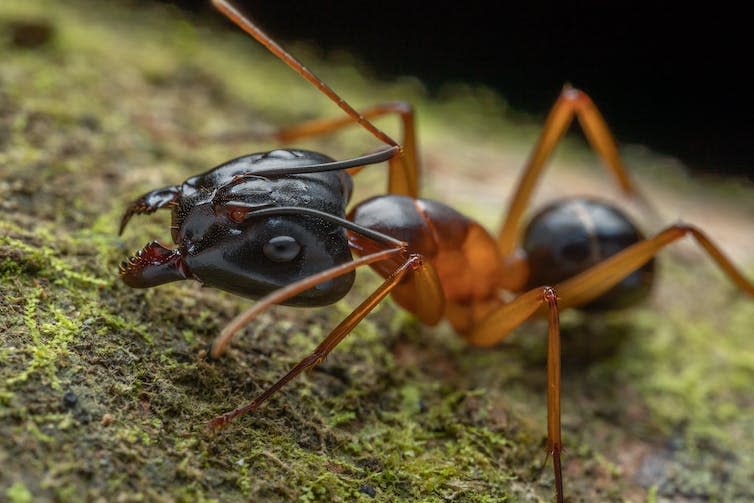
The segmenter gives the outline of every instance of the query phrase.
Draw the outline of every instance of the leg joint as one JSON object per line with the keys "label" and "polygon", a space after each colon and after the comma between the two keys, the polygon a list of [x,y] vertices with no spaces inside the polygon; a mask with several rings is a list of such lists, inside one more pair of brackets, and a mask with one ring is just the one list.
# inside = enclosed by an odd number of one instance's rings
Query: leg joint
{"label": "leg joint", "polygon": [[549,304],[557,304],[557,293],[554,287],[548,286],[543,286],[542,289],[543,300]]}

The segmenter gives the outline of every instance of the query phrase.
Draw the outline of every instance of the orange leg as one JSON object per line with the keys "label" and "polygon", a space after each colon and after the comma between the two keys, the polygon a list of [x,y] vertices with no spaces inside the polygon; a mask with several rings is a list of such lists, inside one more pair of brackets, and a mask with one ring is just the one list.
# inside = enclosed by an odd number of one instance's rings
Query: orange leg
{"label": "orange leg", "polygon": [[563,308],[583,305],[598,297],[627,276],[642,266],[658,253],[662,248],[690,234],[702,248],[734,283],[748,295],[754,298],[754,283],[747,279],[730,260],[700,229],[688,224],[676,224],[665,229],[653,237],[633,245],[585,271],[555,286]]}
{"label": "orange leg", "polygon": [[[548,370],[548,436],[549,450],[553,457],[558,497],[558,501],[562,501],[562,479],[560,465],[561,440],[560,435],[560,353],[558,319],[558,310],[583,305],[598,297],[650,260],[664,247],[690,234],[734,283],[748,295],[754,298],[754,283],[746,279],[743,275],[722,252],[702,231],[690,225],[678,224],[667,228],[651,238],[633,245],[587,270],[551,288],[540,287],[523,294],[510,303],[502,306],[494,311],[465,336],[472,345],[490,346],[498,343],[516,327],[536,313],[546,302],[549,308]],[[557,291],[557,304],[554,298]]]}
{"label": "orange leg", "polygon": [[557,502],[562,503],[563,495],[561,460],[560,454],[562,450],[561,432],[560,391],[561,358],[558,295],[553,287],[538,287],[523,294],[508,304],[503,305],[492,313],[465,335],[466,340],[472,344],[480,346],[489,346],[497,343],[515,328],[525,322],[543,306],[547,305],[549,326],[548,332],[547,389],[548,454],[552,455],[556,488]]}
{"label": "orange leg", "polygon": [[[690,225],[677,224],[667,228],[653,237],[635,244],[577,275],[553,287],[540,287],[525,293],[511,302],[495,310],[465,336],[469,343],[481,346],[491,346],[498,343],[515,328],[535,314],[546,302],[549,308],[550,324],[547,361],[547,418],[549,449],[553,459],[559,502],[562,497],[562,477],[560,467],[561,440],[560,435],[560,339],[558,324],[558,310],[583,305],[597,298],[647,262],[666,246],[690,234],[731,280],[750,297],[754,298],[754,283],[747,279],[714,243],[700,230]],[[558,301],[553,300],[556,292]]]}
{"label": "orange leg", "polygon": [[643,203],[647,201],[640,196],[619,156],[615,141],[598,109],[591,99],[583,92],[566,85],[550,112],[546,121],[539,139],[529,158],[519,181],[498,237],[498,247],[502,256],[508,256],[513,253],[518,243],[521,219],[537,183],[549,158],[576,115],[590,144],[603,160],[607,168],[616,178],[624,193],[635,197],[639,196]]}
{"label": "orange leg", "polygon": [[237,316],[227,325],[213,342],[210,352],[211,358],[218,358],[225,352],[235,334],[241,330],[255,319],[260,314],[271,306],[285,301],[312,287],[354,270],[360,266],[387,259],[395,255],[400,254],[402,250],[395,248],[374,253],[327,270],[297,282],[275,291],[257,302],[250,308]]}
{"label": "orange leg", "polygon": [[[225,351],[233,336],[257,316],[272,305],[281,303],[308,289],[354,270],[358,267],[384,260],[388,260],[399,254],[402,261],[406,254],[407,244],[401,241],[371,229],[360,226],[350,221],[314,209],[301,207],[276,207],[250,211],[242,217],[246,220],[274,215],[283,215],[287,214],[300,215],[306,214],[320,217],[340,225],[352,232],[374,241],[377,245],[372,252],[357,259],[338,265],[297,281],[272,292],[259,300],[256,304],[236,317],[221,333],[213,343],[210,354],[211,358],[217,358]],[[420,274],[416,274],[427,283],[437,275],[429,275],[426,279]],[[438,290],[440,283],[435,281]],[[441,314],[442,303],[435,301],[440,304]],[[435,271],[430,266],[428,270]]]}
{"label": "orange leg", "polygon": [[[213,419],[209,424],[212,430],[226,425],[235,418],[255,410],[281,388],[304,371],[312,368],[322,362],[327,356],[379,302],[385,298],[401,281],[407,273],[415,273],[417,278],[435,277],[431,272],[432,268],[420,255],[410,255],[383,283],[380,287],[376,290],[332,331],[317,347],[314,351],[307,356],[285,375],[250,403]],[[433,297],[442,297],[442,290],[431,293]]]}

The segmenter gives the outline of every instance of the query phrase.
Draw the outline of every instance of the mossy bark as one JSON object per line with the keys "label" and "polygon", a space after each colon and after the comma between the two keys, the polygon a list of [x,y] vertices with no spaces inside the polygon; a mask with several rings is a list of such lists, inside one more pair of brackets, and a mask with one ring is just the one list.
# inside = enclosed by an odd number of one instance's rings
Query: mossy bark
{"label": "mossy bark", "polygon": [[[242,153],[274,148],[263,133],[304,118],[337,114],[336,109],[241,35],[214,32],[206,19],[186,19],[168,8],[127,8],[102,2],[33,2],[5,0],[0,7],[0,500],[13,501],[503,501],[551,501],[552,470],[540,468],[545,456],[545,402],[544,325],[534,321],[493,351],[469,348],[445,326],[427,330],[386,301],[320,367],[286,387],[265,408],[215,435],[206,430],[207,420],[248,400],[298,361],[379,282],[369,270],[360,272],[354,292],[336,306],[320,309],[273,308],[238,337],[227,357],[210,364],[199,356],[213,337],[249,301],[184,282],[146,291],[129,289],[117,279],[117,263],[149,239],[169,237],[167,214],[136,218],[122,239],[116,233],[125,204],[146,190],[177,182]],[[604,316],[564,314],[564,392],[565,487],[569,501],[754,500],[754,342],[754,307],[697,253],[664,259],[658,292],[646,307]],[[509,152],[524,152],[534,128],[502,115],[503,102],[487,91],[464,86],[452,99],[429,101],[413,79],[387,84],[359,76],[350,61],[322,61],[306,47],[295,51],[358,107],[400,97],[418,103],[427,188],[434,197],[456,197],[462,208],[491,223],[502,204],[489,204],[489,186],[511,183],[516,171],[498,139],[507,133]],[[742,237],[735,254],[753,277],[751,189],[698,187],[684,181],[681,195],[726,220]],[[310,144],[333,155],[361,153],[375,147],[369,135],[356,131]],[[575,141],[560,161],[567,164],[584,160]],[[640,154],[637,163],[668,163],[667,159]],[[676,178],[653,193],[680,186]],[[373,184],[358,176],[359,191]]]}

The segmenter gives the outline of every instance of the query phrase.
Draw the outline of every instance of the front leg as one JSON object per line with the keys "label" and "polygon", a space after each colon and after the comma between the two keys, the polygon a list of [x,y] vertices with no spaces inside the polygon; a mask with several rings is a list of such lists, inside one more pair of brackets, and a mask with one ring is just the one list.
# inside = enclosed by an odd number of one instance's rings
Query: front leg
{"label": "front leg", "polygon": [[[396,288],[407,275],[414,275],[420,285],[419,290],[424,292],[427,312],[434,310],[437,318],[441,317],[444,298],[433,267],[420,255],[412,255],[402,258],[402,262],[387,279],[335,328],[317,347],[286,374],[248,404],[216,417],[210,421],[209,427],[213,430],[226,426],[234,419],[254,411],[278,391],[301,373],[320,364],[335,347],[392,291]],[[300,289],[342,273],[344,266],[339,266],[300,281],[269,295],[258,303],[260,307],[243,314],[229,326],[231,334],[282,296],[293,294]],[[402,249],[390,248],[364,257],[358,260],[344,265],[354,268],[359,265],[386,259],[390,256],[403,253]],[[214,343],[212,351],[220,354],[227,344],[222,335]]]}
{"label": "front leg", "polygon": [[119,236],[123,232],[127,224],[133,215],[138,214],[150,214],[169,205],[177,200],[180,195],[180,186],[170,186],[151,191],[143,195],[131,203],[129,205],[121,220],[119,231]]}

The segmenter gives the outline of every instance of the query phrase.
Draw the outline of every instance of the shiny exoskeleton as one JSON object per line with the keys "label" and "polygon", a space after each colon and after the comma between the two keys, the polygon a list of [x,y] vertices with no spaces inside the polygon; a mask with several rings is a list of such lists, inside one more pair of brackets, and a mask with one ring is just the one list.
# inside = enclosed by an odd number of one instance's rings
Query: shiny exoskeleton
{"label": "shiny exoskeleton", "polygon": [[[351,177],[343,170],[277,176],[261,174],[275,170],[335,162],[331,158],[314,152],[301,150],[276,150],[270,152],[247,155],[225,163],[203,174],[189,178],[181,184],[149,192],[133,203],[122,220],[121,231],[134,213],[150,213],[165,206],[172,209],[172,237],[177,247],[172,251],[153,241],[121,266],[121,277],[132,287],[149,287],[177,280],[190,279],[247,297],[258,298],[303,278],[352,259],[343,226],[316,216],[281,215],[245,220],[248,211],[280,207],[307,207],[342,218],[352,190]],[[314,287],[286,301],[288,305],[320,306],[332,303],[343,297],[351,288],[355,276],[353,272]]]}
{"label": "shiny exoskeleton", "polygon": [[[548,319],[547,408],[548,452],[552,456],[557,500],[563,502],[560,418],[560,348],[559,311],[570,306],[597,309],[625,307],[646,296],[654,275],[654,256],[666,246],[690,234],[740,289],[754,298],[754,287],[700,229],[683,223],[671,226],[646,239],[621,211],[604,202],[582,198],[557,201],[538,213],[522,231],[521,221],[548,158],[575,116],[586,136],[627,195],[641,198],[621,161],[615,143],[599,111],[587,95],[566,85],[554,106],[515,190],[500,232],[495,237],[476,222],[444,204],[418,197],[419,163],[415,141],[413,108],[404,103],[385,103],[358,112],[225,0],[213,0],[214,6],[327,96],[347,114],[347,118],[313,121],[277,132],[277,138],[288,141],[330,132],[358,123],[389,148],[342,161],[306,150],[277,150],[240,157],[177,185],[151,191],[130,204],[122,220],[121,232],[133,215],[171,208],[173,249],[153,241],[121,265],[120,275],[128,285],[144,288],[188,278],[259,301],[231,322],[215,340],[209,354],[216,358],[225,351],[233,335],[271,305],[321,306],[340,300],[353,285],[355,268],[370,264],[385,281],[357,307],[300,363],[248,404],[213,419],[209,425],[215,429],[255,409],[302,372],[319,364],[387,294],[430,326],[445,318],[468,343],[484,347],[496,344],[537,312]],[[353,175],[364,167],[385,161],[389,164],[388,193],[360,202],[347,211]],[[375,127],[369,119],[393,114],[401,119],[403,130],[400,144]]]}
{"label": "shiny exoskeleton", "polygon": [[[523,234],[522,247],[528,258],[530,272],[526,288],[533,288],[539,285],[555,285],[584,271],[613,255],[644,239],[644,236],[622,211],[606,202],[588,198],[574,198],[554,202],[544,208],[530,221]],[[636,304],[648,296],[654,278],[655,260],[650,260],[608,291],[580,308],[594,310],[622,309]]]}

